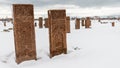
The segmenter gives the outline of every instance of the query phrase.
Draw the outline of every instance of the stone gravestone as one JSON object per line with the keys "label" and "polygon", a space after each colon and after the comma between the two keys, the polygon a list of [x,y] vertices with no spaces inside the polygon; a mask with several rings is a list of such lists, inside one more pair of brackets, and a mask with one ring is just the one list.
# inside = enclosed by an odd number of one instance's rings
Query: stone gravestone
{"label": "stone gravestone", "polygon": [[43,28],[43,18],[41,17],[39,17],[39,28]]}
{"label": "stone gravestone", "polygon": [[62,53],[66,54],[67,53],[67,49],[66,36],[66,23],[65,25],[66,21],[66,11],[64,10],[49,10],[48,12],[49,26],[49,30],[50,44],[50,57],[52,57],[56,55],[58,55]]}
{"label": "stone gravestone", "polygon": [[76,18],[75,27],[75,29],[80,29],[80,19],[78,18]]}
{"label": "stone gravestone", "polygon": [[35,59],[36,61],[36,52],[35,37],[35,33],[34,22],[33,5],[29,4],[13,4],[13,9],[14,25],[14,35],[15,47],[16,57],[16,61],[17,63],[21,63],[23,61]]}
{"label": "stone gravestone", "polygon": [[37,23],[36,22],[34,23],[35,27],[37,27]]}
{"label": "stone gravestone", "polygon": [[90,28],[91,24],[90,17],[86,17],[85,24],[85,28]]}
{"label": "stone gravestone", "polygon": [[49,23],[48,18],[46,18],[44,19],[45,23],[44,24],[45,28],[48,28],[49,27]]}
{"label": "stone gravestone", "polygon": [[6,26],[6,21],[4,21],[4,26]]}
{"label": "stone gravestone", "polygon": [[70,17],[68,15],[66,18],[66,33],[70,33]]}
{"label": "stone gravestone", "polygon": [[112,22],[112,27],[116,26],[115,25],[115,22]]}
{"label": "stone gravestone", "polygon": [[83,26],[85,26],[85,23],[83,18],[81,24]]}

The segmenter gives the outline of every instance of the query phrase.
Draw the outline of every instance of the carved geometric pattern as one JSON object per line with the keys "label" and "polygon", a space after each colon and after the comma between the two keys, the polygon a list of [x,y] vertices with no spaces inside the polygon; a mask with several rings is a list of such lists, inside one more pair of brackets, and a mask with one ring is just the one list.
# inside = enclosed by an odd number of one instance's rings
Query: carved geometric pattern
{"label": "carved geometric pattern", "polygon": [[64,10],[49,10],[48,13],[49,25],[49,29],[50,43],[50,57],[54,57],[53,56],[61,54],[61,53],[65,53],[66,55],[67,51],[66,36],[66,11]]}
{"label": "carved geometric pattern", "polygon": [[14,35],[15,47],[16,57],[16,61],[17,63],[21,63],[22,61],[36,59],[36,51],[35,40],[35,36],[34,21],[33,6],[34,5],[28,4],[13,4],[13,16],[14,20],[13,18],[14,22]]}
{"label": "carved geometric pattern", "polygon": [[80,19],[78,18],[76,18],[75,29],[80,29]]}

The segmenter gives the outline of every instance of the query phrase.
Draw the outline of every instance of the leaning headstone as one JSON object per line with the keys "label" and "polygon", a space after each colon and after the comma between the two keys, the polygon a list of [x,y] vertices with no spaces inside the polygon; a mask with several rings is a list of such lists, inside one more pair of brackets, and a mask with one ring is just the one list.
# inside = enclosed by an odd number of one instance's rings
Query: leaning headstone
{"label": "leaning headstone", "polygon": [[66,33],[70,33],[70,17],[68,15],[66,18]]}
{"label": "leaning headstone", "polygon": [[45,23],[44,24],[45,28],[48,28],[49,27],[49,23],[48,18],[46,18],[44,19]]}
{"label": "leaning headstone", "polygon": [[15,47],[16,57],[16,61],[17,63],[21,63],[22,61],[31,60],[35,59],[36,61],[36,50],[35,37],[35,33],[34,22],[33,5],[29,4],[13,4],[13,9],[14,25],[14,35]]}
{"label": "leaning headstone", "polygon": [[66,21],[66,11],[64,10],[49,10],[48,12],[49,26],[49,30],[50,44],[50,57],[52,57],[56,55],[62,54],[62,53],[66,54],[67,52],[66,36],[66,23],[65,25]]}
{"label": "leaning headstone", "polygon": [[43,28],[43,18],[41,17],[39,17],[39,28]]}
{"label": "leaning headstone", "polygon": [[85,24],[85,28],[90,28],[91,24],[90,17],[86,17]]}
{"label": "leaning headstone", "polygon": [[75,27],[75,29],[80,29],[80,19],[78,18],[76,18]]}

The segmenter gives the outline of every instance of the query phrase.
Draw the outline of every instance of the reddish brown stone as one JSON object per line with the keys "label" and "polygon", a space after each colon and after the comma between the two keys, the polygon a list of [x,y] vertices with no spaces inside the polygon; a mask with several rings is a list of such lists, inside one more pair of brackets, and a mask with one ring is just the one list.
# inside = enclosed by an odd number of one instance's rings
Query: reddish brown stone
{"label": "reddish brown stone", "polygon": [[41,17],[39,17],[39,28],[43,28],[43,18]]}
{"label": "reddish brown stone", "polygon": [[116,26],[115,25],[115,22],[112,22],[112,27]]}
{"label": "reddish brown stone", "polygon": [[83,18],[82,21],[81,25],[84,26],[85,26],[85,23]]}
{"label": "reddish brown stone", "polygon": [[85,28],[90,28],[91,24],[90,17],[86,17],[85,24]]}
{"label": "reddish brown stone", "polygon": [[76,18],[75,29],[80,29],[80,19],[78,18]]}
{"label": "reddish brown stone", "polygon": [[49,27],[49,23],[48,18],[46,18],[44,19],[45,23],[44,25],[46,29],[47,28]]}
{"label": "reddish brown stone", "polygon": [[29,60],[36,59],[36,49],[35,40],[35,36],[34,21],[33,6],[34,5],[28,4],[13,4],[13,9],[14,25],[14,35],[15,47],[16,57],[16,61],[17,63],[21,63],[23,61]]}
{"label": "reddish brown stone", "polygon": [[48,11],[49,25],[49,30],[50,44],[50,57],[52,57],[56,55],[58,55],[62,53],[65,53],[66,55],[67,51],[66,36],[66,23],[65,25],[66,17],[66,11],[64,10],[50,10]]}
{"label": "reddish brown stone", "polygon": [[70,17],[68,15],[66,18],[66,32],[69,33],[70,33]]}

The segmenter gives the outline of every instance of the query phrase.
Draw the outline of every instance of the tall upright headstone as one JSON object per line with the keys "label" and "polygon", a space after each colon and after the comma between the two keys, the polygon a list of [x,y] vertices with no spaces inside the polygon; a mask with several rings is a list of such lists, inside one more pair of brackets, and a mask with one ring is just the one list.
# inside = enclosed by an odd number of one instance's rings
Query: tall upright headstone
{"label": "tall upright headstone", "polygon": [[91,24],[91,22],[90,17],[86,17],[85,24],[85,28],[90,28]]}
{"label": "tall upright headstone", "polygon": [[41,17],[39,17],[39,28],[43,28],[43,18]]}
{"label": "tall upright headstone", "polygon": [[15,45],[16,61],[17,63],[21,63],[22,61],[31,60],[35,59],[36,61],[36,50],[35,37],[35,33],[34,22],[33,5],[29,4],[13,4],[13,16],[14,20],[13,18],[14,22],[14,39]]}
{"label": "tall upright headstone", "polygon": [[80,29],[80,19],[78,18],[76,18],[75,27],[75,29]]}
{"label": "tall upright headstone", "polygon": [[69,33],[70,33],[70,17],[68,15],[66,18],[66,32]]}
{"label": "tall upright headstone", "polygon": [[67,49],[66,36],[66,23],[65,25],[66,21],[66,11],[64,10],[49,10],[48,12],[49,26],[49,30],[50,44],[50,57],[52,57],[56,55],[58,55],[62,53],[66,53],[65,54],[67,53]]}
{"label": "tall upright headstone", "polygon": [[49,26],[49,22],[48,18],[46,18],[44,19],[45,23],[44,24],[45,28],[48,28]]}

